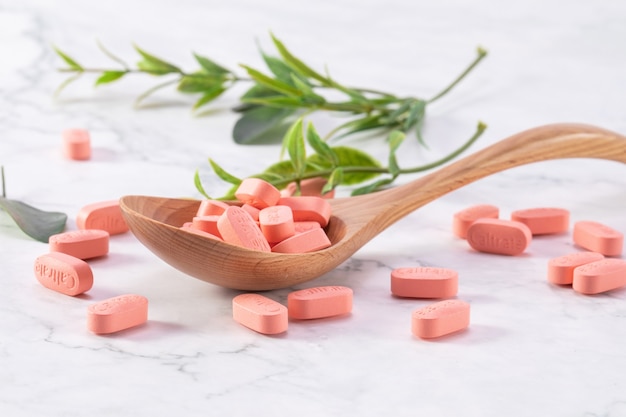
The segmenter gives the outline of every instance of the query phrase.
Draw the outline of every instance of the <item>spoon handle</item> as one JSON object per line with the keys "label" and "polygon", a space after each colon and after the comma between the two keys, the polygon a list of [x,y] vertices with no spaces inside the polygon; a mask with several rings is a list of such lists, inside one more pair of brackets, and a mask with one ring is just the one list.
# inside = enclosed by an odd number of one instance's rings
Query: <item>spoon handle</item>
{"label": "spoon handle", "polygon": [[383,192],[385,196],[380,200],[388,202],[390,209],[387,213],[387,220],[390,224],[427,203],[443,195],[486,176],[514,167],[539,161],[569,158],[594,158],[610,160],[626,163],[626,136],[597,127],[583,124],[551,124],[523,131],[475,153],[459,160],[417,180]]}

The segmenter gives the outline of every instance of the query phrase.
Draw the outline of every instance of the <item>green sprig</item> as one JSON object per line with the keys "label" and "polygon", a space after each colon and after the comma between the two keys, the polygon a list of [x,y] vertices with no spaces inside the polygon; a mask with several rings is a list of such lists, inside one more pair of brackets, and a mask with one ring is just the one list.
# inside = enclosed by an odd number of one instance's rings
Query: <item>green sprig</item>
{"label": "green sprig", "polygon": [[[235,142],[241,144],[280,142],[282,137],[282,149],[289,154],[289,160],[276,163],[258,175],[279,186],[309,178],[320,176],[328,179],[327,188],[368,183],[352,192],[357,194],[376,190],[389,185],[400,175],[434,168],[457,156],[475,141],[485,129],[485,124],[479,123],[475,132],[465,144],[442,159],[420,167],[404,168],[399,166],[396,155],[400,146],[411,133],[423,147],[425,143],[422,133],[427,107],[447,94],[475,68],[487,55],[486,49],[478,48],[475,58],[454,80],[431,98],[406,97],[368,88],[350,87],[332,78],[327,70],[323,72],[318,71],[291,52],[281,40],[271,34],[271,40],[277,54],[272,55],[260,50],[267,71],[243,64],[238,66],[246,73],[242,76],[211,59],[198,54],[193,55],[200,68],[190,72],[135,45],[139,60],[133,68],[99,44],[100,49],[121,68],[88,68],[57,48],[53,48],[67,66],[60,70],[73,74],[59,87],[58,92],[85,74],[97,73],[96,85],[110,84],[132,74],[143,74],[169,78],[140,94],[136,101],[137,106],[158,90],[175,84],[178,92],[200,96],[193,105],[194,110],[207,106],[235,85],[242,82],[252,83],[240,98],[240,105],[233,109],[241,115],[233,127],[232,135]],[[357,149],[329,144],[345,137],[368,131],[379,133],[388,141],[387,167],[382,167],[375,158]],[[322,138],[310,124],[303,132],[303,117],[317,111],[337,113],[348,119],[331,130]],[[219,178],[234,185],[240,180],[211,160],[211,167]],[[193,180],[200,194],[207,196],[197,171]],[[314,153],[307,155],[304,138]]]}

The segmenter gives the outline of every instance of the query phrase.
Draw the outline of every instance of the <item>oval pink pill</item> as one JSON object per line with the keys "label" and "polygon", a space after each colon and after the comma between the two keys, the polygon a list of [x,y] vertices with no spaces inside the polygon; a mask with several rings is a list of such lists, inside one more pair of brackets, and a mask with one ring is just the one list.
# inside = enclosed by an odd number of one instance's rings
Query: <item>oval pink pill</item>
{"label": "oval pink pill", "polygon": [[109,235],[107,231],[96,229],[86,229],[66,232],[50,236],[49,241],[49,248],[51,252],[61,252],[83,260],[103,256],[109,252]]}
{"label": "oval pink pill", "polygon": [[574,269],[579,266],[589,263],[604,259],[604,255],[596,252],[578,252],[551,259],[549,260],[548,265],[547,277],[549,282],[559,285],[572,285]]}
{"label": "oval pink pill", "polygon": [[241,183],[235,192],[235,197],[240,201],[251,205],[257,208],[262,209],[271,206],[276,205],[280,197],[280,192],[278,189],[268,182],[257,178],[246,178]]}
{"label": "oval pink pill", "polygon": [[259,333],[266,334],[278,334],[287,331],[288,325],[288,315],[287,308],[281,304],[262,295],[251,293],[246,293],[234,297],[232,301],[233,315],[234,320],[243,325]]}
{"label": "oval pink pill", "polygon": [[278,205],[262,209],[259,214],[259,222],[261,230],[268,242],[272,243],[279,242],[292,236],[295,234],[295,229],[292,210],[288,206]]}
{"label": "oval pink pill", "polygon": [[444,300],[424,307],[416,310],[412,314],[412,324],[411,328],[414,335],[426,339],[439,337],[462,330],[468,327],[470,322],[470,304],[460,300]]}
{"label": "oval pink pill", "polygon": [[88,160],[91,156],[91,143],[89,131],[82,129],[67,129],[62,132],[64,154],[67,158],[75,160]]}
{"label": "oval pink pill", "polygon": [[278,204],[287,206],[292,209],[294,221],[298,222],[303,221],[317,221],[322,227],[326,227],[330,218],[332,209],[328,201],[320,197],[310,196],[301,196],[299,197],[284,197],[279,200]]}
{"label": "oval pink pill", "polygon": [[108,334],[138,326],[146,322],[148,317],[148,299],[144,296],[133,294],[127,294],[111,298],[88,306],[87,313],[87,328],[92,332],[96,334]]}
{"label": "oval pink pill", "polygon": [[311,229],[294,235],[278,243],[271,248],[271,252],[284,253],[305,253],[320,250],[328,247],[332,245],[324,230],[325,229],[319,228]]}
{"label": "oval pink pill", "polygon": [[221,215],[229,205],[223,201],[215,200],[207,199],[209,200],[203,200],[200,204],[196,213],[196,216]]}
{"label": "oval pink pill", "polygon": [[409,267],[405,268],[397,268],[391,271],[391,290],[392,294],[399,297],[418,298],[447,298],[454,297],[458,291],[458,275],[457,271],[447,268],[431,267]]}
{"label": "oval pink pill", "polygon": [[467,235],[467,230],[473,222],[481,218],[499,218],[499,208],[495,206],[487,204],[482,204],[469,207],[454,214],[453,219],[453,232],[458,238],[466,239]]}
{"label": "oval pink pill", "polygon": [[574,243],[588,250],[601,253],[606,256],[619,256],[622,252],[624,238],[622,233],[608,226],[601,223],[590,221],[579,221],[574,224],[573,235],[573,239]]}
{"label": "oval pink pill", "polygon": [[255,250],[270,252],[271,250],[270,246],[260,229],[250,215],[243,208],[236,206],[230,206],[220,217],[217,224],[220,235],[225,242]]}
{"label": "oval pink pill", "polygon": [[626,261],[619,259],[603,259],[580,266],[574,269],[572,288],[579,293],[588,294],[596,294],[613,290],[626,286]]}
{"label": "oval pink pill", "polygon": [[295,291],[288,294],[288,314],[290,318],[303,320],[323,318],[346,314],[352,311],[353,293],[352,289],[342,286],[322,286]]}
{"label": "oval pink pill", "polygon": [[66,295],[75,296],[83,293],[92,288],[93,282],[93,274],[91,268],[85,261],[70,255],[59,252],[51,252],[51,253],[40,256],[34,261],[34,272],[38,281],[45,287]]}
{"label": "oval pink pill", "polygon": [[79,210],[76,219],[76,223],[79,229],[94,229],[105,230],[111,235],[121,234],[129,230],[122,213],[118,200],[111,200],[90,204],[83,207]]}
{"label": "oval pink pill", "polygon": [[529,228],[522,223],[513,221],[500,219],[483,218],[477,220],[468,228],[467,235],[467,240],[471,247],[476,250],[482,252],[505,255],[518,255],[524,252],[532,240],[532,234]]}
{"label": "oval pink pill", "polygon": [[529,208],[531,209],[516,210],[511,213],[511,220],[520,222],[528,226],[533,235],[555,234],[567,232],[569,228],[569,224],[570,214],[568,210],[560,208]]}

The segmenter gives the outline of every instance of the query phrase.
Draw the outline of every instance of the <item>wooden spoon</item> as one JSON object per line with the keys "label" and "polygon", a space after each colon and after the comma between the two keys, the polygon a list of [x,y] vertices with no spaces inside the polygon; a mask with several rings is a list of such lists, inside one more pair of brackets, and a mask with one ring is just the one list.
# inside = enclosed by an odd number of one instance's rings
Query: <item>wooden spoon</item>
{"label": "wooden spoon", "polygon": [[199,206],[200,201],[143,196],[123,196],[120,205],[130,229],[142,243],[167,263],[185,273],[202,280],[228,288],[252,291],[268,290],[288,287],[314,279],[335,268],[356,252],[365,244],[392,224],[413,211],[443,195],[481,178],[513,167],[544,160],[564,158],[599,158],[626,163],[626,137],[597,127],[579,124],[552,124],[521,132],[409,183],[367,195],[329,200],[334,211],[326,231],[333,246],[316,252],[299,254],[279,254],[254,251],[193,234],[180,228],[183,223],[191,220]]}

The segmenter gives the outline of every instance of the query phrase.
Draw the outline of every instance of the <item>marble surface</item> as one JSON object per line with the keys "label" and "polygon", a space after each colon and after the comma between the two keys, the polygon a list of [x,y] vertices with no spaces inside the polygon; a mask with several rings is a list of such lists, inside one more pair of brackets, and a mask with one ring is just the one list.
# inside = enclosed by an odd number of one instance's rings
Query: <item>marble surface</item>
{"label": "marble surface", "polygon": [[[81,297],[67,297],[40,286],[32,272],[34,259],[48,247],[25,236],[5,213],[0,213],[0,275],[4,289],[0,295],[0,413],[5,416],[305,415],[404,416],[626,416],[626,289],[588,297],[546,282],[546,264],[549,258],[575,251],[570,233],[534,239],[524,256],[508,257],[476,253],[450,232],[453,212],[483,201],[499,206],[504,218],[514,209],[552,205],[569,209],[573,220],[596,220],[626,232],[626,167],[613,161],[569,160],[539,163],[494,175],[444,196],[398,222],[332,272],[298,288],[330,284],[346,285],[354,289],[354,309],[348,317],[291,323],[288,332],[274,338],[255,333],[232,321],[231,300],[238,292],[204,283],[174,270],[142,246],[130,233],[112,237],[110,255],[90,262],[96,280],[93,289]],[[534,0],[514,3],[494,1],[320,1],[307,4],[284,1],[75,1],[0,0],[0,163],[5,166],[7,195],[44,209],[68,212],[68,230],[75,229],[75,214],[84,205],[129,194],[199,197],[193,185],[193,172],[199,168],[210,190],[221,186],[211,178],[206,159],[210,156],[241,177],[256,172],[279,157],[275,146],[244,147],[233,144],[229,136],[236,116],[228,110],[238,101],[236,90],[198,116],[189,112],[193,99],[165,89],[146,101],[144,109],[133,109],[133,99],[157,81],[140,75],[110,86],[93,88],[93,78],[86,77],[69,86],[57,100],[52,95],[65,76],[55,70],[62,65],[51,49],[54,44],[87,65],[110,64],[97,47],[97,40],[129,61],[135,60],[132,44],[191,69],[194,50],[235,68],[239,62],[261,65],[255,40],[270,50],[269,30],[318,69],[327,64],[337,79],[403,94],[429,96],[447,83],[472,57],[479,44],[491,54],[458,89],[429,109],[426,128],[428,151],[408,144],[402,158],[432,160],[463,141],[480,119],[490,126],[473,151],[527,128],[551,122],[585,122],[626,134],[624,95],[626,87],[626,3],[619,0],[586,1]],[[391,268],[429,264],[457,269],[460,276],[459,298],[472,304],[470,329],[435,341],[422,341],[410,334],[410,313],[431,301],[393,298],[388,287]],[[85,323],[88,304],[123,293],[138,293],[150,299],[149,322],[143,327],[104,337],[88,333]],[[95,155],[89,162],[67,161],[61,154],[60,131],[69,127],[87,128],[91,132]],[[386,150],[379,140],[365,140],[359,145],[384,157]],[[319,131],[330,130],[336,119],[315,115]],[[266,296],[285,303],[289,288],[268,292]]]}

